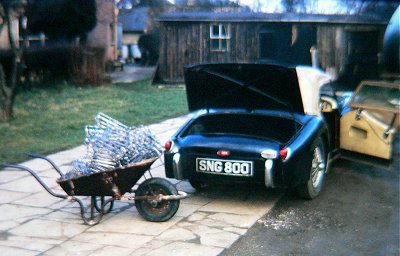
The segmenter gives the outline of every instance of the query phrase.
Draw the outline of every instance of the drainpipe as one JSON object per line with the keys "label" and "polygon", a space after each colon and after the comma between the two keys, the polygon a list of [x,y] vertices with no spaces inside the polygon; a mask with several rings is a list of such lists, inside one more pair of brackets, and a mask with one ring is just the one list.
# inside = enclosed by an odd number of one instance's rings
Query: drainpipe
{"label": "drainpipe", "polygon": [[114,7],[113,14],[113,47],[113,59],[114,61],[117,60],[118,56],[118,36],[117,32],[118,16],[119,12],[118,8]]}
{"label": "drainpipe", "polygon": [[318,58],[318,51],[316,47],[314,46],[313,45],[310,49],[311,59],[312,63],[312,67],[317,68],[319,67]]}

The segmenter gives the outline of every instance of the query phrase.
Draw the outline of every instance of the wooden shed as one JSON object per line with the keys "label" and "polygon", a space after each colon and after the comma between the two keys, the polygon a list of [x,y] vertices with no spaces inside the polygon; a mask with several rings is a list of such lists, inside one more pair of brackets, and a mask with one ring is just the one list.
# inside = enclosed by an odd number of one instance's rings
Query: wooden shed
{"label": "wooden shed", "polygon": [[358,79],[371,78],[377,76],[379,69],[379,57],[382,47],[384,33],[390,17],[351,15],[327,15],[283,13],[277,14],[242,12],[231,13],[199,12],[176,12],[163,15],[158,20],[161,26],[159,64],[155,78],[158,82],[175,83],[183,81],[183,66],[200,63],[229,62],[252,63],[257,62],[274,61],[282,63],[312,65],[318,66],[339,78],[349,77]]}

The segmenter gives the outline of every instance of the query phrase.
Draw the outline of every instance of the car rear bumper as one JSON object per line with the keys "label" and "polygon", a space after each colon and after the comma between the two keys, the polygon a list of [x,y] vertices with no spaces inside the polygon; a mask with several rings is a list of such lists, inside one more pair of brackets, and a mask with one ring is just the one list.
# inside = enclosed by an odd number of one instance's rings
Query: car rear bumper
{"label": "car rear bumper", "polygon": [[188,157],[184,157],[179,153],[172,154],[165,154],[165,166],[166,176],[169,178],[173,178],[181,180],[189,179],[222,182],[238,182],[263,183],[268,188],[281,187],[281,165],[277,159],[259,159],[253,160],[254,164],[254,170],[253,175],[249,177],[245,176],[235,176],[205,173],[196,172],[196,168],[193,163],[195,159],[188,159]]}

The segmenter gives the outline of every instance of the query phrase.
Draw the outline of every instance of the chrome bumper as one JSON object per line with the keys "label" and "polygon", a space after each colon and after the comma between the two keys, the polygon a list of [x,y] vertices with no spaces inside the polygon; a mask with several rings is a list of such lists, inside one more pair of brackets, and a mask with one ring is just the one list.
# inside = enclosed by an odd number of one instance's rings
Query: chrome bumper
{"label": "chrome bumper", "polygon": [[273,180],[273,170],[272,172],[273,166],[273,160],[271,159],[267,159],[265,162],[265,176],[264,174],[265,179],[264,182],[266,187],[269,188],[274,188],[275,186]]}
{"label": "chrome bumper", "polygon": [[[267,188],[273,188],[276,186],[275,185],[273,181],[273,160],[268,158],[265,162],[264,179],[264,183]],[[180,161],[180,157],[181,157],[179,153],[175,153],[173,157],[173,165],[172,163],[174,179],[175,178],[181,180],[183,180],[183,172],[182,167]]]}
{"label": "chrome bumper", "polygon": [[173,174],[176,179],[183,180],[183,171],[180,162],[180,155],[179,153],[175,153],[173,157]]}

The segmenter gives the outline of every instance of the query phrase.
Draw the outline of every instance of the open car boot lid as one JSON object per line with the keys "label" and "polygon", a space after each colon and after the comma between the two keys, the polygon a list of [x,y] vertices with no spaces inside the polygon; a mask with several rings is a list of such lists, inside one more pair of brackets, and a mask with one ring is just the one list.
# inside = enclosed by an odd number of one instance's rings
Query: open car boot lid
{"label": "open car boot lid", "polygon": [[[298,68],[267,64],[227,64],[206,64],[191,66],[184,69],[189,110],[193,111],[201,109],[220,108],[239,108],[251,110],[257,109],[280,110],[303,114],[308,112],[318,115],[319,111],[319,89],[321,81],[325,82],[329,80],[326,75],[320,71],[310,71],[309,68],[302,68],[300,72],[297,71]],[[303,79],[298,77],[298,73],[302,75]],[[309,91],[305,94],[301,89]]]}

